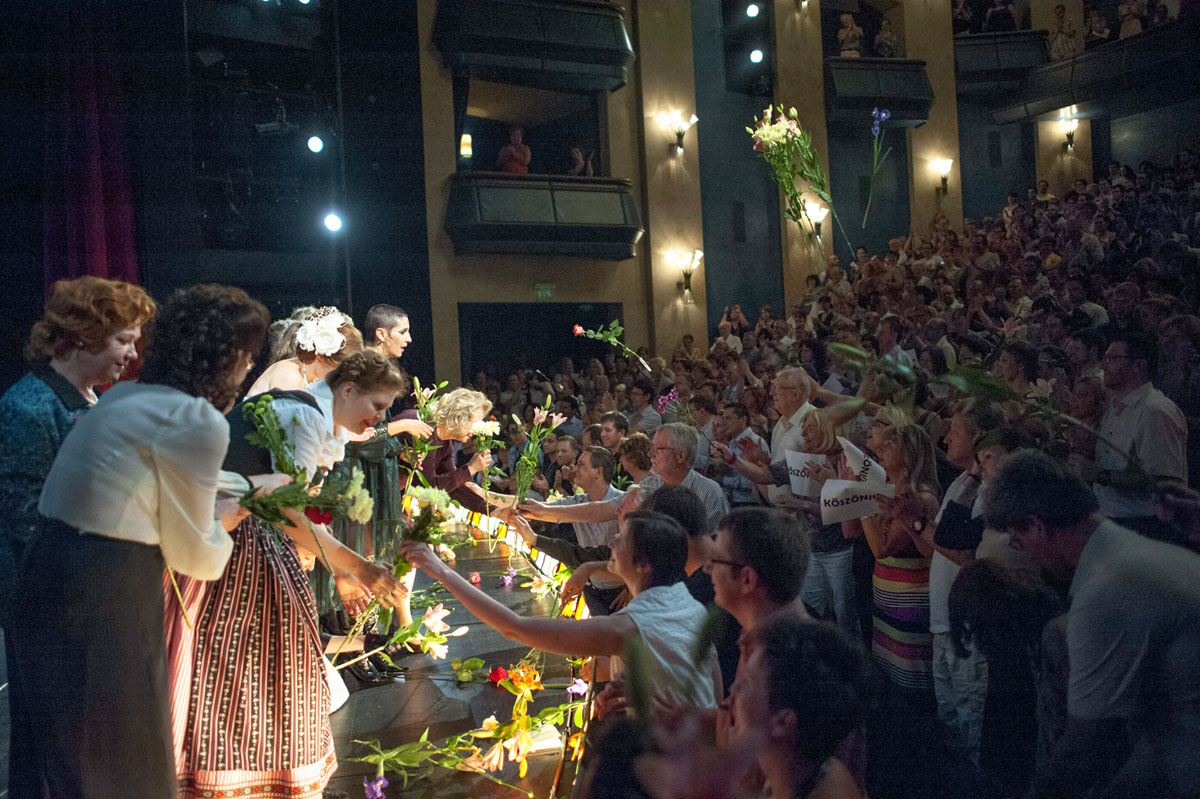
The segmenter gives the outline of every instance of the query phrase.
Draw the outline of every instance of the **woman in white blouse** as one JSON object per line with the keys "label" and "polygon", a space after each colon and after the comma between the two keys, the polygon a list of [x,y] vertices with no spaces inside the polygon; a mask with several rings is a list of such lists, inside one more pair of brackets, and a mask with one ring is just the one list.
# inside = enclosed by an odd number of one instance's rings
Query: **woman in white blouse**
{"label": "woman in white blouse", "polygon": [[[196,624],[191,634],[176,620],[181,637],[171,661],[172,706],[181,797],[264,795],[318,798],[337,765],[329,723],[330,697],[314,595],[300,561],[298,547],[321,559],[333,575],[345,607],[353,616],[363,611],[374,594],[390,606],[404,593],[389,565],[367,561],[332,537],[324,524],[310,524],[294,514],[295,524],[280,531],[249,517],[232,532],[233,553],[223,574],[200,593],[185,592],[185,601]],[[311,476],[343,459],[343,443],[381,422],[404,382],[392,360],[368,349],[346,357],[326,378],[300,391],[272,391],[273,407],[294,448],[295,462]],[[270,454],[244,441],[249,428],[238,406],[230,415],[231,441],[224,468],[247,475],[270,466]]]}
{"label": "woman in white blouse", "polygon": [[[45,519],[37,539],[30,546],[16,594],[30,603],[8,632],[18,639],[23,656],[9,666],[29,675],[31,724],[40,732],[32,752],[52,797],[176,797],[176,783],[170,733],[163,600],[164,567],[203,580],[221,575],[233,545],[228,533],[243,515],[235,500],[217,500],[218,473],[230,438],[223,412],[231,405],[264,339],[269,318],[266,309],[239,289],[204,284],[177,292],[158,313],[156,332],[138,382],[118,383],[69,432],[49,473],[38,506]],[[45,635],[46,619],[53,619],[54,635]]]}

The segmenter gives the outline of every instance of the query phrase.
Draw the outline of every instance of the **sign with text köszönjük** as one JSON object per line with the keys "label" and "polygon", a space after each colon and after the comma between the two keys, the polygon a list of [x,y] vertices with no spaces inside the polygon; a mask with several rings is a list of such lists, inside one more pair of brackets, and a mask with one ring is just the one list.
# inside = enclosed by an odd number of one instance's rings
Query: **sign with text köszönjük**
{"label": "sign with text k\u00f6sz\u00f6nj\u00fck", "polygon": [[797,496],[804,497],[817,497],[820,493],[820,485],[811,478],[806,464],[811,461],[823,465],[826,461],[826,455],[800,452],[788,450],[785,454],[792,493]]}

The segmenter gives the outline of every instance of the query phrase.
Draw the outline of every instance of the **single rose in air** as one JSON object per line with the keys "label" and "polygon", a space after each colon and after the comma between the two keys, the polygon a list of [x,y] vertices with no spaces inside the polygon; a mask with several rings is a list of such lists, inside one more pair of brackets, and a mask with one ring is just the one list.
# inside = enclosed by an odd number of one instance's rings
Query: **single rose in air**
{"label": "single rose in air", "polygon": [[584,334],[585,330],[581,325],[575,324],[573,328],[573,332],[575,336],[580,336]]}

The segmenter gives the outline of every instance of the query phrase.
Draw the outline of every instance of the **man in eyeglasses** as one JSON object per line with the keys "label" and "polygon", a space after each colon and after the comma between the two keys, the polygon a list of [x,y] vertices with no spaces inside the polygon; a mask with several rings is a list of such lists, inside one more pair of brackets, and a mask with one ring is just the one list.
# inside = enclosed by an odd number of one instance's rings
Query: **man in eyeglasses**
{"label": "man in eyeglasses", "polygon": [[1156,341],[1140,331],[1126,331],[1115,335],[1103,358],[1104,385],[1108,392],[1107,408],[1101,420],[1094,467],[1082,469],[1084,479],[1091,481],[1102,514],[1123,526],[1154,537],[1162,525],[1157,519],[1151,488],[1157,478],[1171,478],[1187,486],[1186,440],[1187,428],[1185,418],[1179,408],[1150,382],[1157,354]]}

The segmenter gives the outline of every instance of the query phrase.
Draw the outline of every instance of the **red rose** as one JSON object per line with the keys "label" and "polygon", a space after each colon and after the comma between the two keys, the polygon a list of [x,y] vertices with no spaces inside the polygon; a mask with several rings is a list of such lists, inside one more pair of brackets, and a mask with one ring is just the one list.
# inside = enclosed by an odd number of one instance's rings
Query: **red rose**
{"label": "red rose", "polygon": [[468,577],[469,581],[475,586],[479,586],[481,582],[481,578],[478,572],[471,572]]}
{"label": "red rose", "polygon": [[333,520],[332,513],[313,506],[307,506],[304,512],[306,517],[315,524],[330,524]]}
{"label": "red rose", "polygon": [[489,673],[489,680],[494,684],[498,684],[507,678],[507,672],[502,666],[497,666]]}
{"label": "red rose", "polygon": [[585,330],[581,325],[575,324],[573,328],[573,332],[575,336],[580,336],[584,334]]}

